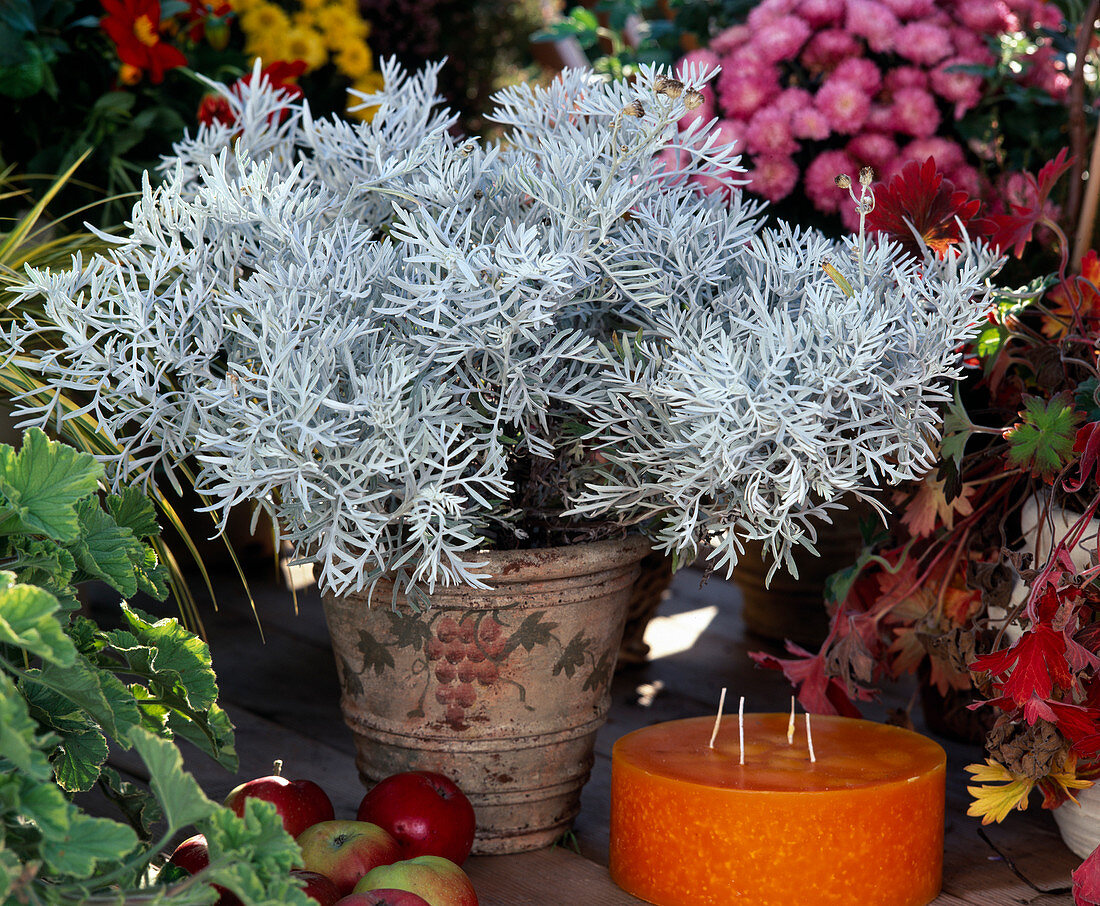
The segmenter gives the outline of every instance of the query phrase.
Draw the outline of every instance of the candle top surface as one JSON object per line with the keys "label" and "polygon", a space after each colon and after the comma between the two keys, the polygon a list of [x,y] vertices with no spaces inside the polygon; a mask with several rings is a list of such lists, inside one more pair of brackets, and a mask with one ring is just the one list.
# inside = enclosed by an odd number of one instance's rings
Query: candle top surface
{"label": "candle top surface", "polygon": [[745,763],[741,766],[737,715],[724,715],[713,749],[709,745],[715,718],[704,717],[670,721],[637,730],[620,738],[614,745],[614,760],[653,774],[695,784],[734,790],[770,792],[817,792],[874,787],[893,782],[905,783],[945,765],[945,750],[928,738],[904,729],[863,720],[822,715],[811,716],[811,730],[816,762],[810,762],[804,715],[797,715],[793,744],[787,741],[789,714],[748,714],[744,715]]}

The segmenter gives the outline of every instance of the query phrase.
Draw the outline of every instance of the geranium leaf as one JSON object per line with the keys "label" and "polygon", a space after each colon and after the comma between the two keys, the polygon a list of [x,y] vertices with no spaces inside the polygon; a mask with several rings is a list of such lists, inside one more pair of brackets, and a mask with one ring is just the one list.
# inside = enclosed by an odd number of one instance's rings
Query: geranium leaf
{"label": "geranium leaf", "polygon": [[76,650],[55,615],[61,606],[57,598],[45,590],[35,586],[16,584],[14,573],[0,571],[0,643],[22,648],[32,655],[62,666],[72,665],[76,657]]}
{"label": "geranium leaf", "polygon": [[162,807],[166,823],[173,831],[182,829],[208,818],[222,807],[207,798],[193,776],[183,770],[180,752],[171,742],[157,738],[142,728],[134,728],[129,735],[130,742],[134,745],[150,772],[150,786]]}
{"label": "geranium leaf", "polygon": [[1005,436],[1009,443],[1008,458],[1013,464],[1027,469],[1037,476],[1046,477],[1053,476],[1069,462],[1072,456],[1076,425],[1080,417],[1075,411],[1071,402],[1060,395],[1047,400],[1036,397],[1027,397],[1024,402],[1024,410],[1020,413],[1021,421],[1006,432]]}
{"label": "geranium leaf", "polygon": [[1071,875],[1074,900],[1074,906],[1100,906],[1100,846],[1093,851]]}
{"label": "geranium leaf", "polygon": [[941,443],[941,454],[943,459],[949,459],[955,462],[956,467],[960,466],[964,453],[966,444],[973,433],[973,424],[962,402],[958,384],[955,384],[953,399],[946,412],[943,425],[943,439]]}
{"label": "geranium leaf", "polygon": [[1064,484],[1066,490],[1072,493],[1079,491],[1093,475],[1100,452],[1100,422],[1093,421],[1081,426],[1076,433],[1073,449],[1075,453],[1081,454],[1078,464],[1079,474],[1076,481],[1066,480]]}
{"label": "geranium leaf", "polygon": [[66,542],[75,540],[81,532],[76,508],[79,501],[95,493],[104,468],[92,456],[51,440],[40,429],[29,429],[24,436],[21,449],[17,452],[10,446],[0,443],[0,492],[7,505],[0,508],[0,532],[6,533],[26,531],[43,534],[55,540]]}
{"label": "geranium leaf", "polygon": [[1043,700],[1049,699],[1056,686],[1062,689],[1070,689],[1073,679],[1066,656],[1066,643],[1064,635],[1045,623],[1033,624],[1012,647],[981,656],[973,661],[970,668],[973,673],[988,672],[998,687],[1018,706],[1024,706],[1035,696]]}

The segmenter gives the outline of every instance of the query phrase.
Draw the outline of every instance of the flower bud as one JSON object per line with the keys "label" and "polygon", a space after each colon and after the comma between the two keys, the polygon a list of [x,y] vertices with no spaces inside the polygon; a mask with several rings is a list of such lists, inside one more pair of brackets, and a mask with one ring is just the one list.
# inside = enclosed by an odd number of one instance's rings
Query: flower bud
{"label": "flower bud", "polygon": [[695,89],[689,89],[684,96],[684,102],[687,110],[694,110],[701,106],[704,102],[704,97],[701,92]]}
{"label": "flower bud", "polygon": [[860,170],[859,179],[860,184],[865,187],[870,186],[873,180],[874,172],[870,166],[865,166]]}
{"label": "flower bud", "polygon": [[637,99],[623,107],[621,112],[625,115],[640,118],[644,116],[645,111],[641,101]]}
{"label": "flower bud", "polygon": [[849,189],[851,186],[851,182],[850,177],[846,174],[840,174],[835,177],[834,182],[837,187],[841,189]]}
{"label": "flower bud", "polygon": [[680,80],[664,78],[661,82],[661,87],[657,89],[658,93],[663,94],[673,99],[678,99],[684,92],[684,85]]}

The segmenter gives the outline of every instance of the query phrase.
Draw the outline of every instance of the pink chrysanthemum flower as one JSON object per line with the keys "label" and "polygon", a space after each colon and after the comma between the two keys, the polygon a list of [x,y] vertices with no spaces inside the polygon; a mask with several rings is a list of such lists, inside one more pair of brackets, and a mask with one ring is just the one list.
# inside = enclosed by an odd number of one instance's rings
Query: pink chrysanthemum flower
{"label": "pink chrysanthemum flower", "polygon": [[747,173],[750,180],[749,190],[773,202],[778,202],[790,194],[798,183],[799,169],[791,158],[764,156],[755,159],[755,167]]}
{"label": "pink chrysanthemum flower", "polygon": [[762,106],[771,102],[780,92],[778,71],[773,67],[760,68],[731,65],[727,59],[723,64],[723,71],[719,76],[717,90],[719,103],[723,113],[732,118],[747,119]]}
{"label": "pink chrysanthemum flower", "polygon": [[800,110],[812,108],[813,104],[813,97],[807,89],[792,87],[783,90],[773,103],[773,107],[789,114],[793,114]]}
{"label": "pink chrysanthemum flower", "polygon": [[846,7],[845,0],[802,0],[797,9],[797,13],[801,16],[816,30],[826,26],[834,25],[842,21]]}
{"label": "pink chrysanthemum flower", "polygon": [[838,189],[835,183],[835,177],[843,173],[850,176],[858,172],[858,166],[844,151],[830,150],[822,153],[807,167],[804,177],[804,188],[807,196],[815,207],[826,214],[838,211],[842,204],[851,204],[847,192]]}
{"label": "pink chrysanthemum flower", "polygon": [[955,14],[956,19],[969,29],[986,34],[995,34],[1007,30],[1009,24],[1010,12],[1008,6],[1001,0],[957,0]]}
{"label": "pink chrysanthemum flower", "polygon": [[849,58],[840,63],[830,76],[830,80],[843,80],[853,82],[869,95],[873,95],[882,87],[883,77],[882,72],[874,62],[865,58]]}
{"label": "pink chrysanthemum flower", "polygon": [[954,47],[948,30],[932,23],[922,21],[910,23],[902,27],[898,34],[895,49],[898,54],[904,58],[925,66],[933,66],[954,52]]}
{"label": "pink chrysanthemum flower", "polygon": [[1040,46],[1029,56],[1030,66],[1022,81],[1027,84],[1045,91],[1053,100],[1064,101],[1070,86],[1070,79],[1064,69],[1064,64],[1057,56],[1055,49],[1050,46]]}
{"label": "pink chrysanthemum flower", "polygon": [[754,6],[747,16],[746,21],[749,27],[754,30],[758,30],[766,24],[777,19],[788,15],[794,11],[797,0],[763,0]]}
{"label": "pink chrysanthemum flower", "polygon": [[896,36],[901,26],[896,16],[883,4],[874,0],[849,0],[846,19],[847,30],[864,38],[871,49],[878,53],[886,53],[895,49]]}
{"label": "pink chrysanthemum flower", "polygon": [[[963,191],[969,196],[975,198],[981,197],[986,194],[987,185],[978,170],[968,165],[964,164],[953,168],[942,168],[947,178],[954,184],[956,189]],[[937,158],[937,167],[939,163]]]}
{"label": "pink chrysanthemum flower", "polygon": [[955,27],[950,29],[951,41],[958,55],[989,64],[995,63],[995,58],[987,45],[983,36],[976,31],[963,27]]}
{"label": "pink chrysanthemum flower", "polygon": [[795,110],[791,115],[791,129],[794,136],[801,139],[822,140],[828,138],[831,133],[828,118],[820,111],[812,107]]}
{"label": "pink chrysanthemum flower", "polygon": [[709,43],[710,49],[720,55],[725,55],[739,50],[751,37],[752,31],[748,26],[742,24],[733,26],[724,30],[712,38]]}
{"label": "pink chrysanthemum flower", "polygon": [[980,101],[982,90],[982,77],[972,72],[964,71],[961,67],[972,65],[974,61],[959,57],[954,57],[940,63],[930,74],[931,87],[940,96],[955,104],[954,113],[955,119],[959,119]]}
{"label": "pink chrysanthemum flower", "polygon": [[790,115],[773,107],[760,109],[750,120],[745,135],[745,147],[752,155],[785,156],[793,154],[799,147],[791,132]]}
{"label": "pink chrysanthemum flower", "polygon": [[941,117],[933,96],[927,91],[916,88],[899,89],[894,95],[893,112],[893,130],[916,137],[927,137],[933,135],[940,125]]}
{"label": "pink chrysanthemum flower", "polygon": [[864,131],[882,133],[892,133],[894,129],[894,117],[893,108],[888,104],[873,103],[864,124]]}
{"label": "pink chrysanthemum flower", "polygon": [[830,71],[845,59],[862,55],[861,45],[854,35],[843,29],[827,29],[817,33],[810,39],[802,53],[801,62],[811,71]]}
{"label": "pink chrysanthemum flower", "polygon": [[762,60],[767,63],[775,63],[794,59],[811,34],[811,28],[803,19],[790,15],[786,15],[772,20],[757,30],[753,44],[759,53]]}
{"label": "pink chrysanthemum flower", "polygon": [[935,0],[881,0],[899,19],[909,20],[916,19],[930,15],[935,7]]}
{"label": "pink chrysanthemum flower", "polygon": [[1064,26],[1064,17],[1057,4],[1040,0],[1032,0],[1032,2],[1020,2],[1016,4],[1018,17],[1020,21],[1033,28],[1045,28],[1053,30],[1062,30]]}
{"label": "pink chrysanthemum flower", "polygon": [[929,81],[928,73],[924,69],[914,66],[898,66],[889,69],[885,74],[884,83],[886,90],[891,94],[904,88],[927,88]]}
{"label": "pink chrysanthemum flower", "polygon": [[831,129],[836,132],[847,134],[855,133],[861,128],[866,120],[871,108],[871,97],[858,85],[848,80],[829,76],[815,96],[815,105],[827,118]]}
{"label": "pink chrysanthemum flower", "polygon": [[931,136],[926,138],[915,139],[904,146],[901,150],[901,157],[904,162],[915,161],[922,163],[930,157],[935,158],[938,170],[945,173],[962,167],[965,163],[965,151],[957,142],[938,136]]}
{"label": "pink chrysanthemum flower", "polygon": [[898,155],[899,151],[897,144],[887,135],[880,133],[864,133],[853,138],[844,149],[851,159],[862,165],[871,165],[878,174]]}

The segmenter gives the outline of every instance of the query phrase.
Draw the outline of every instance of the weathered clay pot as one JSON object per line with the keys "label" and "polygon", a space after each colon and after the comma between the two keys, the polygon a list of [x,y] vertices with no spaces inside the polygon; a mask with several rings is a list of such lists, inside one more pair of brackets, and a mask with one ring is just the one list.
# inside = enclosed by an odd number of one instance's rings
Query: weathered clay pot
{"label": "weathered clay pot", "polygon": [[862,548],[860,520],[870,518],[874,513],[869,504],[849,502],[850,509],[834,512],[832,525],[823,523],[818,528],[817,556],[802,548],[793,552],[799,575],[794,577],[782,567],[774,574],[769,585],[765,581],[772,562],[764,560],[762,543],[749,542],[733,571],[732,579],[742,594],[742,619],[746,630],[758,637],[776,641],[789,640],[815,651],[828,635],[829,620],[824,601],[825,582],[831,574],[855,562]]}
{"label": "weathered clay pot", "polygon": [[437,588],[431,608],[417,613],[399,596],[397,610],[391,608],[392,585],[380,582],[370,607],[364,595],[322,597],[342,687],[342,713],[355,735],[359,774],[367,786],[390,774],[407,770],[434,770],[451,777],[470,798],[478,819],[474,853],[509,853],[547,847],[567,831],[579,809],[579,795],[592,767],[595,735],[610,706],[610,686],[638,564],[650,547],[644,539],[632,538],[622,542],[599,542],[560,548],[485,553],[493,587],[489,591],[462,587]]}

